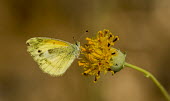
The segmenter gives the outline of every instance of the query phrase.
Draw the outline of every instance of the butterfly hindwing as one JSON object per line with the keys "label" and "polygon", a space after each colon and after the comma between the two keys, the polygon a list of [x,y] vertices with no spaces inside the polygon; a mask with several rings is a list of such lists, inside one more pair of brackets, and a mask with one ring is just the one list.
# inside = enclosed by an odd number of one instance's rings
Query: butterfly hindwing
{"label": "butterfly hindwing", "polygon": [[75,58],[75,55],[73,55],[72,51],[65,48],[66,49],[62,48],[64,49],[59,48],[56,48],[52,50],[56,53],[50,53],[46,51],[42,56],[42,59],[38,60],[39,62],[37,63],[41,63],[43,64],[39,64],[41,69],[45,72],[51,75],[56,76],[62,75],[68,68],[71,64]]}

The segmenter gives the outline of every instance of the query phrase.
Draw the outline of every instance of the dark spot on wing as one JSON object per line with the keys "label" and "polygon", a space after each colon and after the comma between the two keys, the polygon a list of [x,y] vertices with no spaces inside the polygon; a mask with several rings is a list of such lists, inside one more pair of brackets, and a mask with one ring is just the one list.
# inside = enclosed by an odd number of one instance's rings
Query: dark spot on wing
{"label": "dark spot on wing", "polygon": [[25,43],[29,46],[31,45],[29,43]]}
{"label": "dark spot on wing", "polygon": [[116,64],[114,65],[118,66],[118,64]]}
{"label": "dark spot on wing", "polygon": [[42,42],[44,40],[40,39],[37,39],[38,42]]}
{"label": "dark spot on wing", "polygon": [[38,53],[43,52],[40,50],[38,50]]}
{"label": "dark spot on wing", "polygon": [[55,51],[53,49],[49,49],[48,52],[50,54],[51,54]]}
{"label": "dark spot on wing", "polygon": [[86,32],[89,32],[87,29]]}
{"label": "dark spot on wing", "polygon": [[41,57],[43,54],[44,53],[40,53],[39,56]]}

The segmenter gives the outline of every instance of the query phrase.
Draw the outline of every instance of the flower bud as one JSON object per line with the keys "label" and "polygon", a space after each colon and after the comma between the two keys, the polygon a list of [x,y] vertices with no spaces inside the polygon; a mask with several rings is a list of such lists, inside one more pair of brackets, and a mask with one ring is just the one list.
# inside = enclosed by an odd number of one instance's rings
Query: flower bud
{"label": "flower bud", "polygon": [[[126,54],[124,54],[119,50],[116,49],[116,53],[112,56],[110,60],[111,64],[113,64],[110,68],[112,69],[110,70],[114,70],[112,71],[117,72],[121,70],[124,66]],[[115,49],[115,48],[114,47],[114,49]]]}

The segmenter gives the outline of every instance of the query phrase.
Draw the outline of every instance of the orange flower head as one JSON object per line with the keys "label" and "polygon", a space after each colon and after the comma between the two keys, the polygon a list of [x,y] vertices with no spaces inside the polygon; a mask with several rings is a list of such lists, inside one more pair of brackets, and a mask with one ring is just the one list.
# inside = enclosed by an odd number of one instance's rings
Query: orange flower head
{"label": "orange flower head", "polygon": [[85,39],[89,42],[83,46],[81,46],[81,53],[83,56],[82,60],[78,62],[80,67],[81,66],[85,68],[84,69],[83,75],[94,75],[95,77],[94,83],[95,82],[100,78],[100,73],[103,72],[104,72],[105,75],[108,71],[112,73],[112,75],[116,72],[120,71],[123,68],[125,60],[126,55],[121,52],[121,51],[114,48],[113,47],[115,43],[115,42],[119,40],[119,38],[118,36],[114,36],[109,30],[103,30],[98,32],[96,37],[92,38],[87,38]]}

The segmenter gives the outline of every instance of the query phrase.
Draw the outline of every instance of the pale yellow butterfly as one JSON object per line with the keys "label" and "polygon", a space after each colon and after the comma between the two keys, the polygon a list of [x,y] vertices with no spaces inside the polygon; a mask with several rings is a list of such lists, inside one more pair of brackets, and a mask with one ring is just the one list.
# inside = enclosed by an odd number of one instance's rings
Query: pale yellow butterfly
{"label": "pale yellow butterfly", "polygon": [[28,45],[27,48],[28,48],[27,50],[31,55],[33,58],[38,64],[41,70],[47,73],[53,76],[59,76],[63,74],[69,67],[75,59],[76,57],[78,58],[80,51],[80,42],[77,42],[74,44],[57,39],[48,38],[44,37],[34,37],[36,38],[32,38],[28,40],[27,40],[26,44]]}

